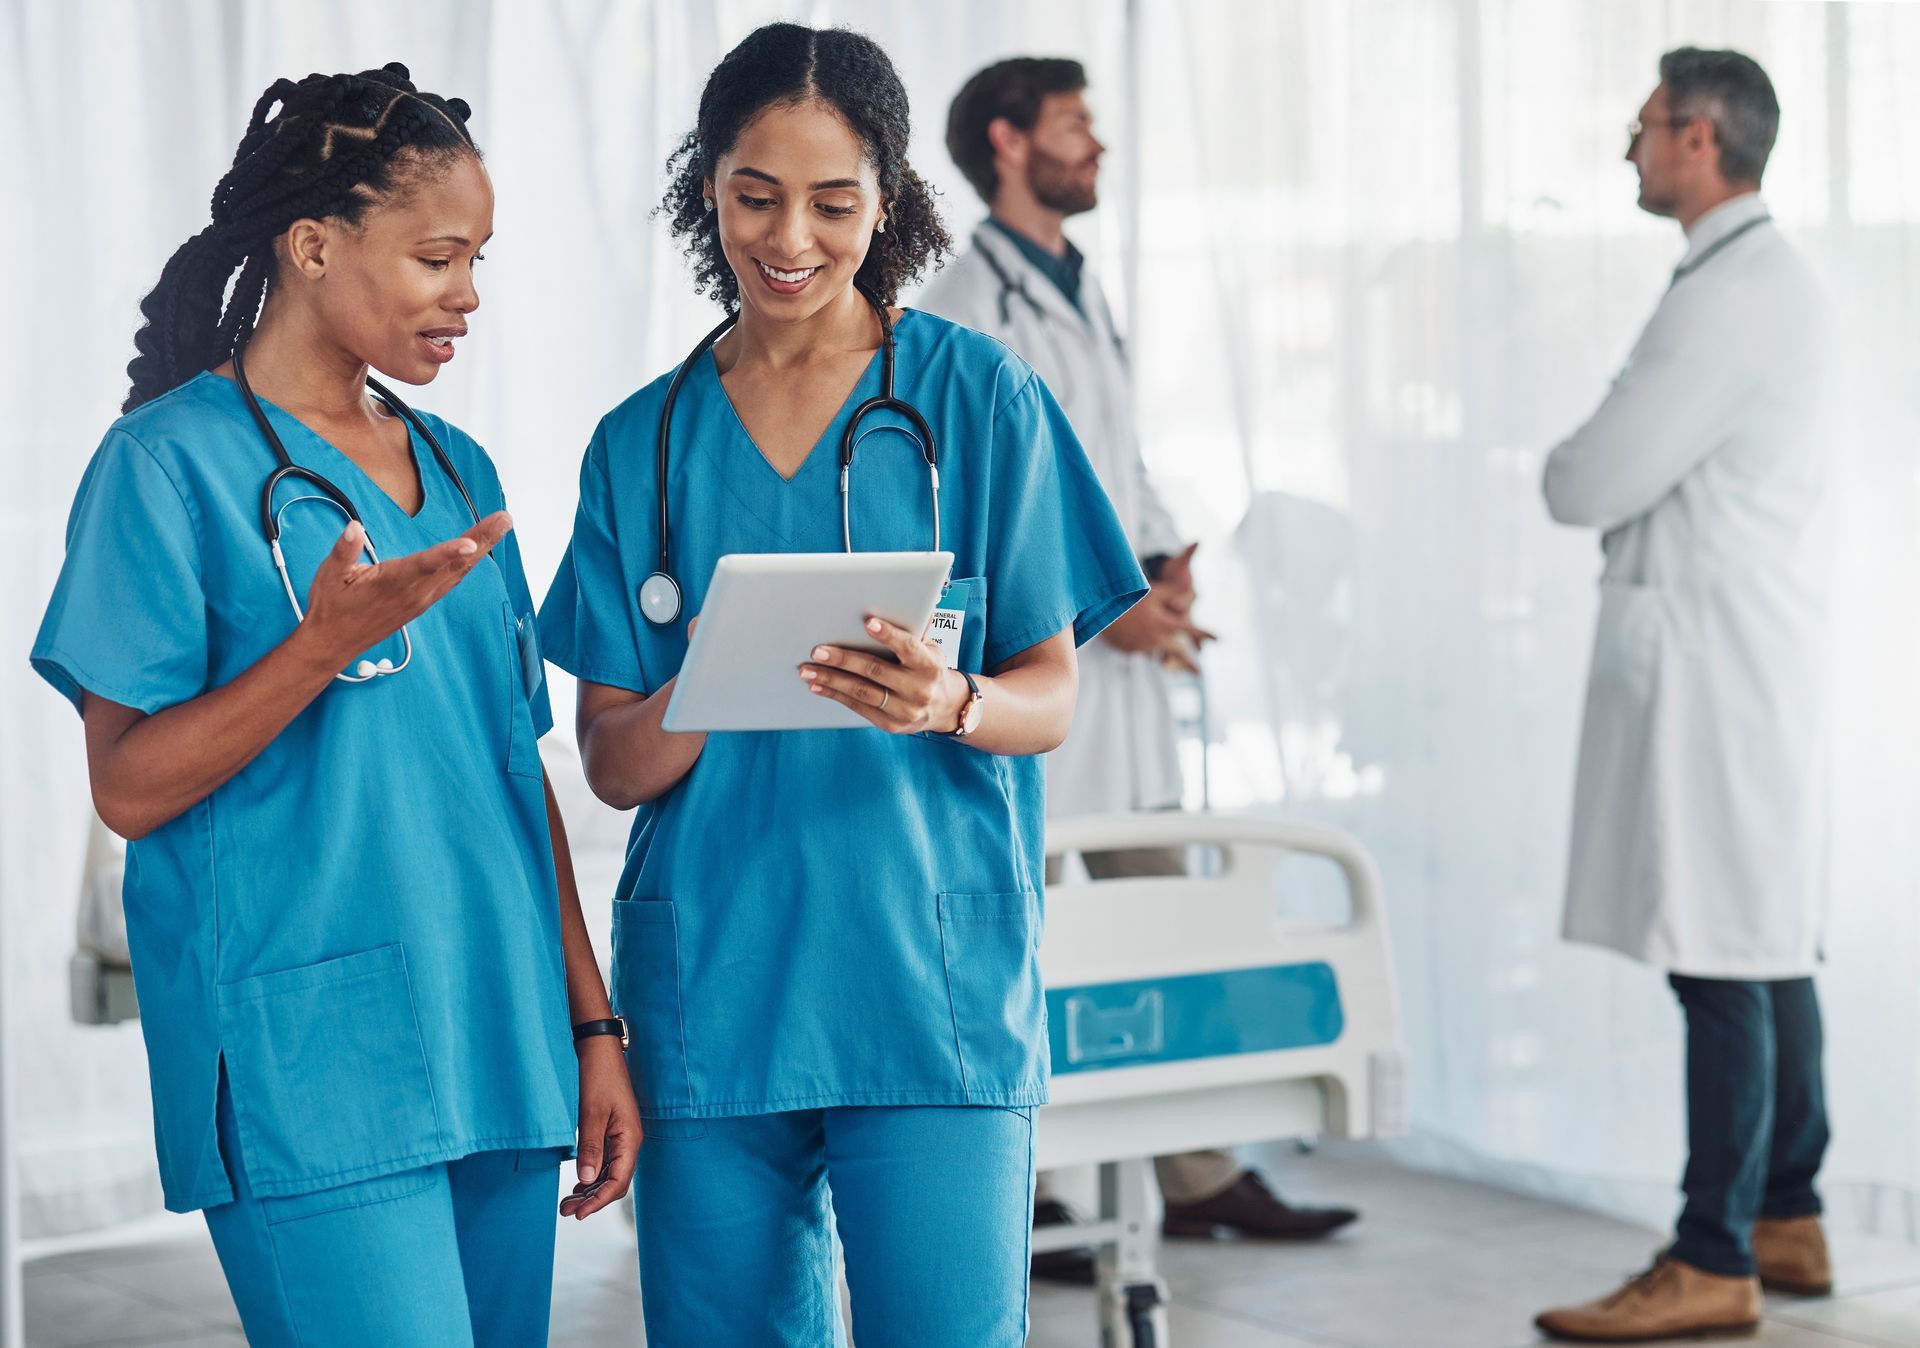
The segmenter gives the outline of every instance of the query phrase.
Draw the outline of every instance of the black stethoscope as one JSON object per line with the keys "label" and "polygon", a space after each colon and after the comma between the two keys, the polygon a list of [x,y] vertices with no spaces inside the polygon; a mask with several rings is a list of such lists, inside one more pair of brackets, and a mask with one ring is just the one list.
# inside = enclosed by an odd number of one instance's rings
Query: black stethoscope
{"label": "black stethoscope", "polygon": [[[915,407],[894,395],[895,342],[892,323],[885,306],[862,287],[855,287],[873,309],[880,324],[882,373],[880,394],[862,403],[853,413],[843,433],[839,448],[839,483],[845,552],[853,552],[850,524],[850,473],[862,421],[872,414],[888,410],[908,419],[913,429],[891,424],[875,427],[868,434],[892,430],[916,440],[928,469],[933,523],[933,552],[940,550],[940,527],[938,454],[935,438],[926,420]],[[649,622],[660,627],[674,622],[682,609],[681,589],[671,574],[668,486],[672,414],[681,388],[689,372],[738,321],[738,312],[729,315],[700,341],[676,371],[668,386],[658,423],[656,453],[656,482],[659,540],[658,569],[639,586],[638,597],[642,613]]]}
{"label": "black stethoscope", "polygon": [[[243,348],[232,352],[235,381],[251,414],[280,465],[269,477],[262,490],[260,508],[262,527],[277,570],[297,620],[304,621],[304,611],[288,571],[280,541],[284,511],[299,501],[321,501],[342,512],[348,520],[366,526],[349,496],[319,472],[294,463],[266,415],[244,372]],[[480,516],[458,471],[436,437],[420,417],[385,386],[369,376],[366,386],[391,409],[401,414],[426,441],[440,467],[455,486],[477,525]],[[402,624],[403,658],[396,664],[390,659],[360,660],[352,673],[339,673],[334,677],[347,683],[362,683],[403,670],[411,660],[413,649],[407,627]],[[302,479],[320,493],[292,497],[275,510],[273,500],[278,485],[287,478]],[[380,560],[369,532],[364,543],[366,553],[376,565]]]}
{"label": "black stethoscope", "polygon": [[1670,286],[1699,270],[1717,254],[1745,234],[1763,225],[1770,223],[1772,218],[1769,212],[1759,216],[1743,224],[1709,246],[1695,259],[1676,268],[1673,273]]}
{"label": "black stethoscope", "polygon": [[[1031,313],[1042,331],[1055,359],[1053,391],[1062,402],[1072,401],[1071,368],[1065,357],[1046,310],[1031,292],[1024,277],[1014,275],[996,254],[984,235],[990,226],[982,226],[976,231],[975,250],[993,273],[999,285],[996,302],[1002,330],[1011,328],[1012,299],[1017,296]],[[1115,330],[1112,335],[1113,350],[1124,365],[1127,359],[1124,343]]]}

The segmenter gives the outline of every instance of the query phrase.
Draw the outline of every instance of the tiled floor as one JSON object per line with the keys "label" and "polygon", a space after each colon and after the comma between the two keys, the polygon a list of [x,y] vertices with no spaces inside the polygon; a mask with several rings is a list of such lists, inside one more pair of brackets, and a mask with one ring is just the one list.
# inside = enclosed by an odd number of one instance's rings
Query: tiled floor
{"label": "tiled floor", "polygon": [[[1171,1348],[1517,1348],[1535,1343],[1529,1320],[1543,1306],[1593,1296],[1645,1264],[1659,1234],[1499,1190],[1402,1169],[1362,1147],[1333,1148],[1286,1163],[1278,1178],[1287,1194],[1309,1200],[1348,1200],[1366,1210],[1364,1220],[1333,1241],[1311,1246],[1169,1244],[1161,1262],[1172,1290]],[[36,1348],[79,1348],[83,1345],[236,1345],[244,1342],[215,1262],[203,1234],[164,1243],[51,1257],[28,1266],[26,1289],[28,1343]],[[1822,1302],[1770,1298],[1764,1330],[1753,1341],[1771,1348],[1920,1348],[1920,1246],[1838,1236],[1839,1296]],[[614,1213],[586,1223],[563,1222],[555,1285],[553,1344],[636,1348],[643,1342],[629,1231]],[[1092,1292],[1040,1287],[1034,1294],[1032,1348],[1091,1348],[1098,1343]]]}

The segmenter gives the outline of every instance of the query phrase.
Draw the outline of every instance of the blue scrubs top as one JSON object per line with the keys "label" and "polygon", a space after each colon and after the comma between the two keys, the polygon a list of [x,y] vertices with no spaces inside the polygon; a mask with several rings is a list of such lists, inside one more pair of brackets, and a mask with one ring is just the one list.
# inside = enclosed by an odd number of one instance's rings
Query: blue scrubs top
{"label": "blue scrubs top", "polygon": [[[199,804],[128,847],[123,899],[149,1063],[166,1205],[183,1212],[232,1198],[216,1140],[216,1091],[224,1062],[250,1181],[266,1197],[307,1192],[491,1149],[565,1147],[574,1141],[578,1072],[569,1030],[554,867],[536,739],[552,724],[544,687],[530,692],[515,621],[531,632],[532,605],[513,534],[412,626],[413,661],[399,674],[356,685],[333,682],[243,770]],[[261,530],[258,495],[275,462],[232,381],[207,373],[119,419],[84,475],[69,523],[67,556],[33,650],[34,667],[78,707],[82,689],[151,714],[231,682],[290,633],[296,621]],[[411,518],[346,456],[278,408],[264,404],[294,461],[328,477],[354,501],[381,556],[395,558],[464,532],[473,519],[428,447],[411,430],[426,501]],[[345,519],[310,499],[288,506],[283,544],[300,599]],[[503,507],[502,487],[484,450],[452,426],[424,414],[484,514]],[[287,480],[275,495],[284,504],[313,488]],[[367,654],[401,658],[397,638]]]}
{"label": "blue scrubs top", "polygon": [[[1037,950],[1042,912],[1043,758],[995,756],[944,736],[899,736],[868,729],[712,734],[687,777],[638,813],[614,909],[614,1001],[636,1036],[630,1060],[644,1113],[654,1117],[713,1117],[843,1105],[1032,1105],[1046,1100],[1047,1044]],[[658,563],[655,432],[668,378],[664,375],[603,418],[586,452],[575,533],[540,615],[547,657],[582,678],[651,695],[678,672],[717,558],[728,553],[841,551],[837,445],[854,407],[880,391],[878,356],[791,481],[773,470],[738,420],[709,355],[688,376],[676,406],[669,483],[674,571],[686,597],[679,621],[659,629],[642,618],[636,592]],[[964,609],[960,666],[982,672],[1067,629],[1086,642],[1145,593],[1145,582],[1112,508],[1058,405],[1031,368],[992,339],[919,311],[898,321],[896,392],[924,414],[939,441],[942,547],[956,556],[945,608]],[[852,473],[852,540],[859,550],[926,550],[933,539],[928,472],[917,445],[900,433],[863,434]]]}

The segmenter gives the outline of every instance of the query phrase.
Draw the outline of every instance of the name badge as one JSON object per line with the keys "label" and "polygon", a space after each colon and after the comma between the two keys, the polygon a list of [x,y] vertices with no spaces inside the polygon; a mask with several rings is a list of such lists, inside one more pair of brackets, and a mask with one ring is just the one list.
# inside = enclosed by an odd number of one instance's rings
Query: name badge
{"label": "name badge", "polygon": [[959,669],[965,609],[936,608],[931,617],[925,639],[938,648],[947,668]]}

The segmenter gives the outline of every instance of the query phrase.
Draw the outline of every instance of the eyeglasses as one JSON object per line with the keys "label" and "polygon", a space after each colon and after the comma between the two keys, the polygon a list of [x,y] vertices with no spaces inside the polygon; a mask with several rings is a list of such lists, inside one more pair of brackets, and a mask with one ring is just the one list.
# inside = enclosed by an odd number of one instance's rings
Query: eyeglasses
{"label": "eyeglasses", "polygon": [[1672,131],[1689,124],[1698,117],[1684,117],[1682,118],[1654,119],[1646,121],[1637,118],[1629,122],[1626,128],[1630,145],[1637,143],[1649,127],[1663,127]]}

